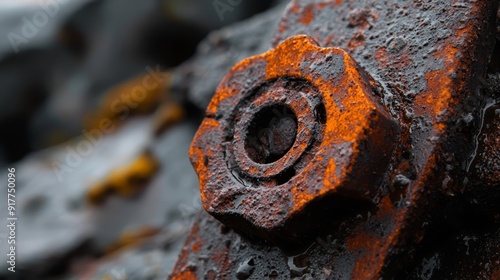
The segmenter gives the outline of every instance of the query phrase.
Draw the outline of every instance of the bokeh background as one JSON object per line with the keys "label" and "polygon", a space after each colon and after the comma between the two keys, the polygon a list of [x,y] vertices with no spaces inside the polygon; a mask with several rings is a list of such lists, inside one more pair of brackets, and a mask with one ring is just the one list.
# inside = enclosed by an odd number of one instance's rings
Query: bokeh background
{"label": "bokeh background", "polygon": [[166,279],[176,259],[194,217],[201,210],[197,179],[188,158],[189,145],[215,88],[223,75],[239,60],[266,50],[287,1],[244,0],[0,0],[0,164],[2,168],[0,175],[0,220],[7,222],[7,168],[16,168],[16,274],[7,270],[7,226],[0,226],[0,279]]}

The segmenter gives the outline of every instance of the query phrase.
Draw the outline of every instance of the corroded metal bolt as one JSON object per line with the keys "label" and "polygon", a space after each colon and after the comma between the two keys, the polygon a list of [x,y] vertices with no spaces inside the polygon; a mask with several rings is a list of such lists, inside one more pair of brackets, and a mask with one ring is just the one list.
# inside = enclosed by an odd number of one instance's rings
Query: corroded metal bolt
{"label": "corroded metal bolt", "polygon": [[311,206],[318,201],[337,197],[368,201],[372,199],[386,171],[396,141],[399,135],[399,126],[384,109],[372,93],[373,81],[344,50],[333,48],[321,48],[310,37],[299,35],[286,40],[275,49],[261,55],[244,60],[235,66],[222,80],[206,112],[206,116],[193,141],[190,152],[190,157],[199,178],[203,206],[212,215],[224,223],[236,229],[270,239],[286,239],[290,236],[299,236],[303,230],[300,220],[317,214],[318,209]]}

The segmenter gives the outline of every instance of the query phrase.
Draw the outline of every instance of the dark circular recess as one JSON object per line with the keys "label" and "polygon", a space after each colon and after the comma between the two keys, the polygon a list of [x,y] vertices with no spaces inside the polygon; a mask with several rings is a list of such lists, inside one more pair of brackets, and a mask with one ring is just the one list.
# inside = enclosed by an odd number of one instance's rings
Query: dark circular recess
{"label": "dark circular recess", "polygon": [[242,97],[231,113],[227,115],[229,122],[224,132],[225,146],[224,156],[228,168],[235,179],[244,186],[256,187],[261,186],[271,187],[285,184],[302,170],[317,152],[322,142],[327,117],[321,93],[311,82],[295,77],[286,76],[267,81],[241,93]]}
{"label": "dark circular recess", "polygon": [[257,163],[264,164],[275,162],[284,156],[294,144],[297,133],[297,128],[298,124],[296,115],[290,107],[284,104],[275,104],[263,108],[254,116],[248,128],[245,143],[245,149],[250,159]]}

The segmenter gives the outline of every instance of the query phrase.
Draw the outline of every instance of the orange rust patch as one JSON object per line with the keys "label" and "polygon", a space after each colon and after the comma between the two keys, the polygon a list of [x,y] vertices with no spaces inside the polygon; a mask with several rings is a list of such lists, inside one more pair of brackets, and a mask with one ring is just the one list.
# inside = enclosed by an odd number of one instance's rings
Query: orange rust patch
{"label": "orange rust patch", "polygon": [[388,61],[388,54],[387,49],[386,47],[382,47],[378,49],[376,53],[376,59],[381,67],[387,67]]}
{"label": "orange rust patch", "polygon": [[415,104],[420,105],[417,108],[419,114],[424,114],[432,116],[436,116],[445,109],[449,107],[446,106],[448,100],[451,96],[450,88],[449,87],[452,82],[450,78],[447,74],[445,70],[434,70],[436,71],[431,71],[425,74],[426,79],[428,88],[429,87],[433,89],[425,93],[416,97]]}
{"label": "orange rust patch", "polygon": [[334,0],[336,1],[332,1],[324,2],[316,4],[318,8],[318,10],[321,10],[328,6],[331,6],[333,3],[333,6],[340,6],[343,2],[343,0]]}
{"label": "orange rust patch", "polygon": [[173,273],[178,273],[170,275],[170,279],[197,279],[196,274],[194,268],[189,267],[188,261],[188,257],[191,252],[191,246],[188,245],[192,243],[196,240],[200,241],[201,246],[202,242],[199,238],[199,234],[200,228],[198,223],[194,223],[194,224],[189,233],[186,240],[183,248],[180,254],[173,270],[172,269]]}
{"label": "orange rust patch", "polygon": [[383,242],[377,237],[370,235],[363,231],[364,232],[361,232],[353,238],[346,241],[346,243],[348,250],[354,252],[366,249],[375,247],[379,247],[379,245],[384,243],[386,242]]}
{"label": "orange rust patch", "polygon": [[327,188],[331,187],[338,181],[338,177],[336,173],[337,171],[337,166],[334,159],[332,158],[330,158],[328,165],[325,172],[324,184]]}
{"label": "orange rust patch", "polygon": [[197,277],[196,273],[188,269],[185,270],[176,275],[173,275],[169,278],[172,280],[196,280],[197,278]]}
{"label": "orange rust patch", "polygon": [[472,34],[473,25],[466,25],[468,26],[457,31],[456,36],[445,42],[443,47],[434,53],[435,57],[444,61],[444,68],[427,72],[425,75],[427,82],[427,90],[416,97],[414,102],[415,106],[415,110],[418,114],[430,116],[434,123],[435,132],[441,133],[445,127],[443,123],[438,121],[438,116],[448,110],[453,110],[453,106],[449,106],[455,101],[453,101],[456,96],[452,95],[461,91],[467,81],[465,77],[454,80],[450,77],[458,75],[457,70],[459,70],[460,60],[457,56],[459,50],[455,45],[455,41],[462,41],[467,39],[467,34]]}
{"label": "orange rust patch", "polygon": [[377,213],[377,216],[382,216],[387,215],[394,212],[394,206],[389,196],[384,196],[381,201],[380,204],[379,209]]}
{"label": "orange rust patch", "polygon": [[494,268],[491,275],[491,280],[500,279],[500,267],[497,262],[497,266],[495,267]]}
{"label": "orange rust patch", "polygon": [[412,63],[412,61],[409,57],[408,53],[404,52],[398,53],[393,54],[389,52],[388,51],[386,47],[381,47],[376,51],[375,56],[375,57],[377,61],[381,67],[387,67],[389,64],[394,67],[397,68],[411,67]]}
{"label": "orange rust patch", "polygon": [[[357,229],[358,234],[346,240],[346,244],[349,251],[359,254],[354,268],[352,272],[352,279],[372,279],[377,278],[384,265],[384,259],[387,257],[388,249],[394,246],[394,242],[399,235],[400,231],[400,227],[396,227],[395,231],[388,236],[378,236],[369,234],[363,229]],[[384,217],[393,213],[394,207],[389,197],[385,196],[381,202],[379,211],[370,219],[385,219]],[[396,214],[393,221],[396,224],[402,221],[403,216]]]}
{"label": "orange rust patch", "polygon": [[300,22],[306,25],[307,25],[314,19],[314,15],[313,11],[314,7],[313,5],[308,5],[310,6],[307,6],[301,15]]}
{"label": "orange rust patch", "polygon": [[[196,146],[192,144],[189,152],[192,164],[195,170],[199,170],[201,172],[197,172],[200,188],[206,184],[207,180],[207,170],[206,161],[213,155],[212,151],[204,152],[201,148]],[[219,127],[220,123],[216,120],[211,118],[205,118],[204,122],[201,125],[195,136],[195,138],[202,134]],[[209,201],[212,197],[208,197],[206,192],[200,191],[201,200],[204,202]]]}
{"label": "orange rust patch", "polygon": [[359,31],[360,32],[356,32],[354,36],[351,39],[348,44],[348,47],[351,51],[364,44],[365,40],[365,36],[364,36],[363,32]]}
{"label": "orange rust patch", "polygon": [[372,279],[377,278],[377,274],[383,266],[383,261],[380,261],[384,254],[380,254],[379,258],[371,258],[371,254],[362,254],[366,250],[370,250],[373,248],[377,248],[377,250],[384,250],[381,248],[387,246],[386,240],[375,236],[369,235],[365,232],[361,232],[352,239],[347,240],[346,243],[348,250],[352,252],[359,252],[361,255],[361,257],[357,259],[355,266],[352,272],[352,279]]}
{"label": "orange rust patch", "polygon": [[192,242],[191,251],[196,253],[200,251],[201,247],[202,247],[203,241],[198,235],[193,235],[196,236],[196,239]]}
{"label": "orange rust patch", "polygon": [[199,252],[199,251],[201,247],[200,243],[197,242],[193,244],[191,248],[194,253]]}

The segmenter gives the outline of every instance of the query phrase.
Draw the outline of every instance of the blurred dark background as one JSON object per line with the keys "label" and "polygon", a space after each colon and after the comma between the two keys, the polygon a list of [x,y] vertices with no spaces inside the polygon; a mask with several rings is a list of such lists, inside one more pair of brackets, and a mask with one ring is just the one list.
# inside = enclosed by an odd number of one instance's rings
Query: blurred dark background
{"label": "blurred dark background", "polygon": [[[7,168],[16,168],[16,273],[8,272],[7,257],[9,232],[5,226],[0,227],[0,279],[166,279],[177,258],[194,218],[201,209],[197,178],[188,159],[189,145],[219,81],[230,68],[240,60],[267,50],[287,1],[251,0],[18,0],[0,2],[0,146],[0,182],[7,182]],[[7,219],[7,191],[3,187],[0,196],[0,219]]]}
{"label": "blurred dark background", "polygon": [[37,1],[19,0],[9,4],[0,4],[0,34],[3,38],[0,47],[0,82],[1,86],[0,103],[0,129],[3,133],[0,142],[0,162],[6,164],[18,161],[31,152],[64,142],[80,133],[89,114],[96,110],[107,91],[120,83],[142,72],[147,65],[168,69],[179,65],[193,55],[199,42],[211,31],[241,20],[268,9],[276,3],[265,0],[240,1],[239,5],[232,7],[229,3],[237,2],[194,0],[154,0],[134,1],[112,0],[64,0]]}

